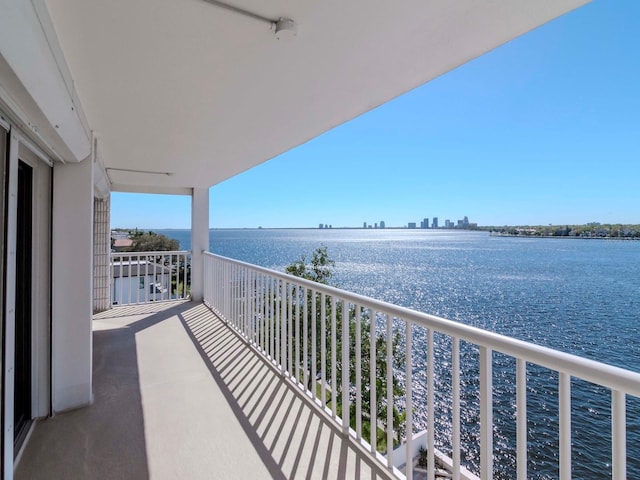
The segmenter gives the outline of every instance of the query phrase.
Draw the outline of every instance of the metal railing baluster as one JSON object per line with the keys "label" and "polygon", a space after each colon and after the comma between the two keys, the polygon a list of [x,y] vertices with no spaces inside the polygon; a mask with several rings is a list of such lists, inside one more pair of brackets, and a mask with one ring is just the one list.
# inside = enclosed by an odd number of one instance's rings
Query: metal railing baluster
{"label": "metal railing baluster", "polygon": [[527,403],[526,380],[526,361],[520,358],[516,358],[516,411],[517,427],[516,431],[517,469],[517,476],[518,480],[527,480]]}
{"label": "metal railing baluster", "polygon": [[626,397],[625,393],[618,390],[612,390],[611,408],[612,416],[612,480],[622,480],[627,478],[626,465],[627,450],[626,447]]}
{"label": "metal railing baluster", "polygon": [[308,384],[309,375],[308,344],[307,346],[308,338],[308,330],[309,326],[308,319],[308,288],[304,286],[303,292],[304,294],[303,299],[303,358],[302,362],[303,370],[303,384],[306,388]]}
{"label": "metal railing baluster", "polygon": [[293,362],[293,291],[292,284],[289,282],[287,285],[287,295],[288,311],[287,315],[288,337],[288,347],[287,352],[288,364],[288,368],[289,376],[292,377],[294,376]]}
{"label": "metal railing baluster", "polygon": [[295,304],[295,320],[294,318],[295,326],[295,375],[296,383],[299,383],[301,381],[300,374],[300,310],[300,288],[296,285],[293,293]]}
{"label": "metal railing baluster", "polygon": [[[342,300],[343,309],[342,316],[342,377],[341,381],[342,397],[342,419],[343,433],[346,434],[349,432],[350,424],[350,407],[349,396],[350,384],[349,380],[350,368],[349,350],[350,344],[349,325],[350,311],[348,302]],[[337,410],[337,406],[336,404],[335,410]]]}
{"label": "metal railing baluster", "polygon": [[336,350],[337,346],[337,314],[336,316],[337,302],[335,296],[331,296],[331,371],[331,409],[333,418],[336,419],[337,415],[337,389],[338,385],[337,378],[337,354]]}
{"label": "metal railing baluster", "polygon": [[393,345],[392,341],[393,331],[393,318],[390,313],[385,313],[386,319],[386,391],[387,395],[386,402],[386,413],[387,429],[386,433],[387,441],[387,468],[393,469],[393,426],[393,410],[394,406],[393,389]]}
{"label": "metal railing baluster", "polygon": [[481,478],[484,480],[491,480],[493,475],[493,412],[492,389],[492,350],[482,345],[479,350],[480,386],[480,454]]}
{"label": "metal railing baluster", "polygon": [[310,387],[313,400],[317,398],[317,311],[316,302],[317,298],[316,291],[312,288],[310,292],[312,312],[311,315],[311,377]]}
{"label": "metal railing baluster", "polygon": [[320,308],[321,308],[321,361],[320,365],[321,381],[321,397],[322,407],[326,409],[326,341],[327,337],[326,333],[326,295],[323,291],[320,296],[321,300]]}
{"label": "metal railing baluster", "polygon": [[570,375],[565,372],[560,372],[559,375],[559,460],[560,480],[566,480],[571,479],[571,384]]}
{"label": "metal railing baluster", "polygon": [[369,309],[370,315],[370,384],[370,439],[371,453],[375,455],[377,450],[377,381],[376,342],[377,338],[376,327],[376,316],[377,312],[372,308]]}
{"label": "metal railing baluster", "polygon": [[355,415],[356,427],[356,437],[359,441],[362,437],[362,381],[361,374],[362,376],[362,308],[360,305],[355,305],[355,379],[356,383],[355,387],[356,409]]}
{"label": "metal railing baluster", "polygon": [[461,422],[460,399],[460,345],[458,337],[452,337],[452,464],[452,480],[460,480],[461,468],[461,443],[460,428]]}
{"label": "metal railing baluster", "polygon": [[427,450],[428,454],[427,477],[430,480],[435,480],[435,393],[434,389],[435,379],[435,363],[434,340],[434,334],[433,329],[427,329],[426,333],[427,341],[427,430]]}
{"label": "metal railing baluster", "polygon": [[406,437],[405,446],[406,450],[405,463],[406,467],[405,472],[405,476],[407,480],[413,480],[413,450],[412,446],[413,438],[413,410],[412,393],[413,389],[412,368],[412,327],[410,322],[406,320],[405,325],[405,391],[406,399],[405,406],[406,416],[405,423],[406,421],[405,431]]}

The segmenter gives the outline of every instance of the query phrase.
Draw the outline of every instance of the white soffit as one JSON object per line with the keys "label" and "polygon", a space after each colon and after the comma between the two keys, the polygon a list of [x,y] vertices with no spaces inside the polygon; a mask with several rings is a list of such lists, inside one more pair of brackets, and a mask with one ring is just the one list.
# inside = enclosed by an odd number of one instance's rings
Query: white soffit
{"label": "white soffit", "polygon": [[587,0],[325,0],[321,1],[299,0],[231,0],[232,5],[272,19],[292,18],[298,25],[297,38],[278,42],[268,24],[224,10],[200,0],[45,0],[91,128],[100,134],[104,163],[111,181],[123,188],[208,187],[255,166],[436,77],[564,13],[585,4]]}
{"label": "white soffit", "polygon": [[0,0],[0,84],[0,101],[16,115],[22,127],[51,147],[62,142],[63,146],[59,150],[68,160],[81,161],[90,154],[90,136],[65,62],[43,0],[21,1]]}

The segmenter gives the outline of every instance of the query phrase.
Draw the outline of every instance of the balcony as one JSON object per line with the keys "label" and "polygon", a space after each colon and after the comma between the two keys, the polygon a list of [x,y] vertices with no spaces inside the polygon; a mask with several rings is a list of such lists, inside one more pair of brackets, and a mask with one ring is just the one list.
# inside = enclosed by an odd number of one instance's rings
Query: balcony
{"label": "balcony", "polygon": [[[17,478],[75,478],[82,475],[103,478],[213,478],[282,478],[424,478],[491,479],[496,473],[504,446],[494,446],[496,402],[494,370],[512,368],[516,383],[512,398],[515,470],[518,479],[529,477],[527,458],[535,448],[529,438],[527,387],[543,370],[555,373],[558,401],[554,408],[558,426],[555,456],[560,479],[572,478],[572,421],[579,412],[571,395],[584,381],[609,390],[611,459],[610,470],[601,473],[616,479],[627,478],[627,441],[637,450],[637,436],[627,435],[628,425],[637,420],[627,413],[627,403],[640,397],[640,374],[598,363],[248,264],[206,253],[204,257],[204,302],[151,302],[117,307],[94,317],[94,405],[39,422],[15,473]],[[466,411],[477,407],[478,433],[470,439],[462,436]],[[462,375],[476,385],[477,406],[463,401]],[[404,468],[413,463],[420,447],[426,449],[427,465],[424,471]],[[447,415],[436,415],[436,397],[447,397]],[[478,450],[479,464],[470,466],[461,452]],[[438,391],[443,377],[451,380],[446,392]],[[417,418],[424,417],[427,429],[419,431]],[[383,385],[401,385],[402,395]],[[425,349],[413,344],[416,338],[424,338]],[[436,432],[449,431],[446,443]],[[398,421],[395,413],[406,412]]]}
{"label": "balcony", "polygon": [[[455,396],[437,388],[431,343],[452,345],[450,377],[462,372],[479,383],[482,434],[470,440],[484,453],[475,471],[488,478],[493,470],[491,383],[494,349],[518,359],[519,385],[526,385],[528,364],[540,363],[561,374],[563,430],[559,455],[564,477],[570,469],[571,376],[583,377],[612,389],[614,412],[613,477],[625,478],[625,399],[637,394],[638,376],[554,355],[430,317],[332,289],[311,285],[243,265],[208,259],[212,269],[205,272],[202,251],[209,247],[209,188],[294,148],[582,5],[589,0],[449,2],[387,2],[380,9],[358,0],[337,12],[335,2],[284,2],[283,6],[258,1],[160,2],[150,11],[144,2],[3,1],[0,19],[0,155],[3,159],[1,244],[2,423],[0,475],[12,479],[15,449],[20,450],[31,419],[56,414],[52,419],[39,422],[18,469],[21,477],[171,476],[180,465],[184,476],[227,471],[232,461],[262,474],[275,465],[288,476],[329,476],[329,470],[343,453],[369,451],[353,469],[363,477],[365,466],[397,475],[419,445],[427,448],[433,477],[438,446],[449,452],[453,477],[464,475],[463,442],[455,425],[466,424]],[[121,289],[110,279],[109,236],[111,191],[190,195],[194,281],[191,288],[160,260],[139,259],[119,264]],[[184,326],[188,315],[205,307],[197,303],[162,309],[180,298],[203,299],[205,273],[209,278],[206,304],[235,336],[244,342],[236,361],[255,357],[277,376],[257,384],[219,386],[208,367],[230,353],[225,345],[212,363],[201,356]],[[312,417],[305,435],[325,425],[303,450],[278,417],[251,418],[259,440],[245,432],[224,392],[237,387],[244,395],[266,386],[289,390],[321,417]],[[349,316],[349,327],[370,329],[372,336],[357,336],[356,353],[370,352],[381,382],[399,382],[408,395],[386,395],[375,374],[369,391],[364,376],[366,361],[349,350],[348,331],[338,332],[338,311]],[[452,398],[451,418],[435,418],[432,407],[435,393]],[[394,364],[389,333],[405,335],[403,362]],[[301,27],[297,42],[279,41],[280,22]],[[468,371],[455,353],[471,346],[479,365]],[[527,441],[518,441],[519,478],[526,476]],[[433,436],[438,421],[453,429],[448,446]],[[210,376],[199,389],[185,383],[195,375],[184,363]],[[412,355],[412,332],[424,335],[430,346]],[[116,304],[110,316],[89,322],[90,313]],[[394,424],[392,406],[408,414],[403,426]],[[134,212],[141,215],[172,213],[154,206]],[[519,433],[526,425],[525,408],[518,408]],[[390,448],[395,439],[404,443],[406,454]],[[240,367],[221,364],[219,377]],[[92,403],[92,408],[57,414]],[[250,399],[271,398],[268,390]],[[392,358],[377,357],[384,347]],[[367,401],[381,407],[367,412]],[[236,428],[224,423],[236,417]],[[247,441],[234,443],[236,433]]]}
{"label": "balcony", "polygon": [[223,478],[390,478],[390,474],[355,443],[342,435],[339,428],[297,388],[283,379],[280,372],[248,345],[246,341],[202,304],[193,302],[167,302],[114,308],[94,317],[94,403],[91,407],[65,413],[38,423],[16,471],[16,479],[85,478],[115,479],[130,478],[179,478],[200,479]]}

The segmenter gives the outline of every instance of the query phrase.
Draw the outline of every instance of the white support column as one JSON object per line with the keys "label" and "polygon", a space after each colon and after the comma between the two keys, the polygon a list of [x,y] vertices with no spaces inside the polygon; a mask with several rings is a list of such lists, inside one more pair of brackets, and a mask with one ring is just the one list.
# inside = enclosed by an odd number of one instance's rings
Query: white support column
{"label": "white support column", "polygon": [[204,294],[204,266],[202,253],[209,249],[209,188],[193,188],[192,195],[191,247],[192,251],[191,270],[191,298],[195,301],[202,301]]}
{"label": "white support column", "polygon": [[90,159],[77,164],[54,165],[52,241],[53,276],[52,283],[52,399],[54,413],[87,405],[92,402],[92,292],[93,254],[93,164]]}

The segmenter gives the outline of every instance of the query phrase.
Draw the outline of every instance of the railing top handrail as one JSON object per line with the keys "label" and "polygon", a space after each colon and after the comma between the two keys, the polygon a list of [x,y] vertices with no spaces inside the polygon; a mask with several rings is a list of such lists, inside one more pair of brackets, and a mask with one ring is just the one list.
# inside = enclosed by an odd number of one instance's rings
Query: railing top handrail
{"label": "railing top handrail", "polygon": [[157,255],[189,255],[192,253],[191,250],[173,250],[171,251],[151,251],[129,252],[110,252],[110,257],[135,256],[143,256],[148,255],[146,256]]}
{"label": "railing top handrail", "polygon": [[505,354],[561,372],[616,390],[640,397],[640,373],[588,359],[571,354],[485,330],[389,303],[273,270],[208,252],[204,252],[204,255],[241,266],[330,295],[342,298],[347,301],[434,330]]}

